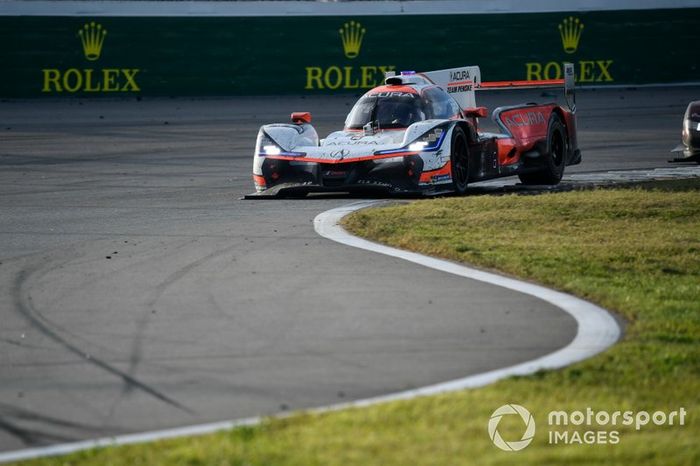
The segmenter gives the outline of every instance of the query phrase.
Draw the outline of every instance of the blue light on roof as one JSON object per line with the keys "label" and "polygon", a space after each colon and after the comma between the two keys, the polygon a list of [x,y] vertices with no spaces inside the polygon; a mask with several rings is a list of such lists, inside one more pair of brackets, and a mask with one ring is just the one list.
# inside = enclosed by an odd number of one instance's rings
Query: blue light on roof
{"label": "blue light on roof", "polygon": [[417,73],[414,71],[401,71],[401,75],[414,75]]}

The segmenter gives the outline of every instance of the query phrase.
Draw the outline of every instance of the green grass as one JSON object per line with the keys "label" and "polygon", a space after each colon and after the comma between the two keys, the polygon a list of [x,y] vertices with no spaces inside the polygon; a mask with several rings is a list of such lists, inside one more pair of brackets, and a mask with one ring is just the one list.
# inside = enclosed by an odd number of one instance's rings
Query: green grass
{"label": "green grass", "polygon": [[[630,189],[611,189],[528,196],[515,195],[433,199],[362,211],[346,219],[346,228],[360,235],[399,247],[456,260],[536,281],[584,297],[618,313],[626,320],[625,338],[606,353],[564,369],[507,379],[485,388],[320,415],[300,415],[218,434],[85,452],[60,458],[37,460],[29,464],[102,465],[345,465],[352,464],[491,465],[520,464],[545,465],[582,464],[700,465],[700,424],[697,419],[700,402],[700,181],[640,185]],[[544,426],[547,413],[552,410],[580,410],[589,406],[597,410],[673,410],[683,406],[689,413],[685,427],[649,426],[638,432],[624,427],[619,445],[548,445]],[[486,433],[487,420],[494,409],[511,401],[528,407],[538,421],[538,435],[529,447],[518,453],[504,453],[493,446]],[[510,423],[504,426],[505,437],[518,438],[520,426]]]}

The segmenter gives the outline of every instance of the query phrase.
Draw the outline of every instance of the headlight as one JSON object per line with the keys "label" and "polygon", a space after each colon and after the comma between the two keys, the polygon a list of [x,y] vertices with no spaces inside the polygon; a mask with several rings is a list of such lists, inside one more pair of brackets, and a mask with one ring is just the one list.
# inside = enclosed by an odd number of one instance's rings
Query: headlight
{"label": "headlight", "polygon": [[428,146],[429,143],[424,141],[420,141],[412,143],[408,147],[409,151],[414,151],[418,152],[423,150],[424,148]]}
{"label": "headlight", "polygon": [[306,153],[301,152],[285,151],[273,140],[267,134],[263,133],[261,137],[259,146],[260,150],[258,154],[260,156],[276,156],[280,155],[293,157],[306,155]]}
{"label": "headlight", "polygon": [[279,147],[275,145],[266,145],[264,146],[263,147],[263,152],[267,155],[278,155],[282,152],[280,147]]}
{"label": "headlight", "polygon": [[259,145],[259,155],[263,156],[266,155],[279,155],[282,151],[281,147],[264,132],[261,135]]}
{"label": "headlight", "polygon": [[432,129],[422,135],[406,146],[398,149],[394,149],[375,152],[375,155],[380,155],[404,152],[420,152],[437,150],[441,145],[446,134],[446,132],[443,126]]}
{"label": "headlight", "polygon": [[408,150],[414,152],[435,150],[440,147],[446,133],[442,127],[436,127],[427,132],[415,140],[408,146]]}

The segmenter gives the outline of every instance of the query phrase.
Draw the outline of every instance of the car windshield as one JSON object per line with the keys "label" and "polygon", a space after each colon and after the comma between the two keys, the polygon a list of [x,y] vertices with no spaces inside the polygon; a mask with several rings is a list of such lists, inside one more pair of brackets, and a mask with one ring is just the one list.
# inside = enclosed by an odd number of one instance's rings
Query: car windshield
{"label": "car windshield", "polygon": [[345,126],[349,129],[361,129],[370,122],[376,127],[381,129],[394,128],[405,128],[418,121],[425,120],[425,115],[420,97],[416,94],[404,92],[385,92],[362,97],[355,105],[349,114]]}

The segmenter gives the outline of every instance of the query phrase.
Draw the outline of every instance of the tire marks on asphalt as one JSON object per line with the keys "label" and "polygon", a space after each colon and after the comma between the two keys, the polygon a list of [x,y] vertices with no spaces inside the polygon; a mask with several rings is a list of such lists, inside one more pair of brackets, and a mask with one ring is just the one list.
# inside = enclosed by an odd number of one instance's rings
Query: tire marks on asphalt
{"label": "tire marks on asphalt", "polygon": [[34,307],[28,295],[24,290],[24,286],[38,268],[25,268],[16,275],[12,291],[15,308],[33,327],[68,351],[76,355],[85,361],[121,379],[125,385],[136,388],[169,405],[190,414],[194,413],[191,409],[154,388],[141,381],[129,374],[96,357],[90,355],[55,331],[45,322],[41,315]]}

